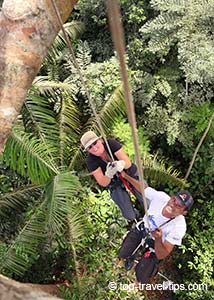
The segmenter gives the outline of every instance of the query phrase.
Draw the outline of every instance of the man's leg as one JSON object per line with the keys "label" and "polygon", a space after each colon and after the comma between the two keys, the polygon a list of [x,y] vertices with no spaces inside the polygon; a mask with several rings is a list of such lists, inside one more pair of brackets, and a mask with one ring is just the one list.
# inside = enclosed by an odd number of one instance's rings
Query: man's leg
{"label": "man's leg", "polygon": [[159,262],[154,252],[152,252],[148,249],[144,254],[141,259],[138,263],[135,268],[135,272],[137,280],[142,284],[146,284],[151,278],[157,274],[158,270],[158,266]]}
{"label": "man's leg", "polygon": [[129,231],[122,243],[122,245],[119,251],[119,257],[125,259],[135,254],[136,252],[135,250],[138,248],[141,243],[142,239],[142,235],[140,231],[136,228],[135,228],[130,231]]}

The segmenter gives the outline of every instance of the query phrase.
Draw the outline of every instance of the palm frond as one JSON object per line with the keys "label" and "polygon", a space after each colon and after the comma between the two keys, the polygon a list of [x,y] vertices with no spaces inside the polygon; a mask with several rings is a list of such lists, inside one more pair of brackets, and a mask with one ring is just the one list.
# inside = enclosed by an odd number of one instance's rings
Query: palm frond
{"label": "palm frond", "polygon": [[68,216],[69,234],[69,236],[70,244],[74,244],[78,242],[81,237],[83,236],[85,229],[84,230],[84,225],[82,220],[82,216],[75,214],[71,211],[70,212]]}
{"label": "palm frond", "polygon": [[[123,90],[122,85],[120,85],[113,93],[109,98],[100,111],[98,112],[97,113],[101,123],[101,125],[106,133],[110,133],[111,129],[117,121],[118,117],[120,116],[124,116],[125,114],[125,106]],[[96,131],[94,132],[100,133],[100,129],[98,125],[97,119],[93,116],[87,122],[84,127],[84,131],[91,130]],[[69,170],[71,170],[77,163],[81,158],[82,160],[83,153],[82,148],[83,147],[79,146],[69,165]]]}
{"label": "palm frond", "polygon": [[70,207],[72,207],[72,200],[77,193],[80,189],[80,184],[77,177],[70,172],[61,173],[50,180],[50,182],[46,185],[45,190],[45,197],[47,205],[47,217],[46,219],[48,230],[50,237],[56,234],[60,234],[62,230],[67,224],[67,218]]}
{"label": "palm frond", "polygon": [[171,184],[179,187],[179,188],[183,187],[187,187],[188,185],[187,181],[183,178],[179,177],[180,175],[179,171],[175,170],[172,166],[166,167],[166,164],[164,160],[157,159],[157,156],[152,157],[150,156],[145,156],[142,160],[145,176],[145,178],[151,180],[155,182],[155,186],[157,184]]}
{"label": "palm frond", "polygon": [[[64,35],[62,31],[61,30],[55,39],[55,40],[52,46],[49,50],[47,55],[43,63],[43,65],[47,64],[48,65],[54,61],[56,57],[59,57],[59,52],[61,57],[62,50],[67,46],[64,36]],[[71,22],[65,23],[63,26],[68,36],[72,41],[76,39],[84,33],[85,29],[84,23],[83,23],[79,21],[73,21]]]}
{"label": "palm frond", "polygon": [[66,79],[64,82],[49,80],[51,79],[47,76],[38,76],[34,79],[33,84],[33,86],[30,92],[29,97],[31,97],[31,94],[34,94],[39,92],[42,95],[52,97],[50,98],[55,99],[59,92],[56,91],[66,91],[74,95],[77,93],[77,86],[72,83],[66,81]]}
{"label": "palm frond", "polygon": [[46,234],[45,232],[46,210],[45,212],[44,202],[36,208],[34,215],[31,218],[19,233],[13,242],[8,248],[7,252],[5,254],[0,260],[0,272],[3,273],[6,271],[12,272],[18,275],[23,275],[24,273],[35,260],[38,256],[39,251],[39,247],[44,243]]}
{"label": "palm frond", "polygon": [[[111,129],[114,125],[118,118],[118,117],[126,115],[125,114],[126,110],[125,106],[123,90],[122,85],[120,85],[112,94],[103,106],[101,110],[97,112],[99,118],[101,122],[101,124],[105,132],[110,132]],[[84,127],[85,130],[92,129],[96,131],[96,132],[100,132],[100,129],[97,123],[97,121],[95,117],[94,116],[89,119]]]}
{"label": "palm frond", "polygon": [[69,170],[72,170],[79,166],[81,163],[82,161],[84,164],[84,160],[83,158],[85,154],[85,153],[81,145],[79,143],[79,147],[77,147],[76,151],[72,157],[72,158],[68,167]]}
{"label": "palm frond", "polygon": [[[39,140],[30,134],[22,132],[19,127],[15,127],[12,132],[7,141],[3,155],[6,164],[23,176],[30,178],[33,183],[38,184],[36,183],[43,184],[54,174],[60,173],[57,166],[52,158],[55,153],[55,147],[53,150],[50,145],[47,153],[47,145],[43,143]],[[48,155],[53,152],[52,156]]]}
{"label": "palm frond", "polygon": [[80,185],[77,177],[71,174],[71,172],[61,173],[48,182],[45,188],[44,200],[36,207],[34,213],[19,233],[17,237],[9,247],[4,257],[0,258],[0,272],[9,271],[19,275],[22,275],[32,264],[37,259],[45,244],[52,241],[56,234],[61,234],[69,222],[70,234],[72,235],[71,242],[75,242],[82,235],[83,229],[82,222],[79,216],[75,214],[72,210],[73,205],[72,200],[74,196],[80,189]]}
{"label": "palm frond", "polygon": [[[71,21],[73,22],[68,22],[63,25],[65,31],[68,36],[71,40],[74,40],[81,36],[84,32],[85,30],[85,26],[83,22],[79,21]],[[61,30],[55,39],[55,40],[53,44],[53,48],[61,50],[67,45],[65,41],[63,32]]]}
{"label": "palm frond", "polygon": [[76,142],[77,144],[79,134],[80,126],[79,114],[77,106],[75,102],[72,98],[69,93],[63,93],[61,104],[60,106],[61,108],[58,114],[57,119],[59,126],[60,149],[60,153],[61,165],[66,165],[68,162],[68,158],[69,160],[71,155],[76,149]]}
{"label": "palm frond", "polygon": [[41,191],[40,186],[36,185],[30,185],[23,188],[17,189],[0,197],[0,215],[1,215],[5,216],[7,213],[7,209],[14,210],[19,210],[24,207],[26,206],[26,205],[32,197],[36,197],[37,198],[41,195]]}
{"label": "palm frond", "polygon": [[53,150],[54,145],[56,149],[55,157],[58,149],[59,139],[58,141],[59,135],[59,130],[58,125],[55,119],[55,115],[51,106],[47,99],[42,97],[31,95],[32,96],[27,98],[23,106],[22,113],[22,117],[23,121],[26,131],[32,133],[36,136],[42,141],[44,145],[47,144],[47,150],[50,144]]}

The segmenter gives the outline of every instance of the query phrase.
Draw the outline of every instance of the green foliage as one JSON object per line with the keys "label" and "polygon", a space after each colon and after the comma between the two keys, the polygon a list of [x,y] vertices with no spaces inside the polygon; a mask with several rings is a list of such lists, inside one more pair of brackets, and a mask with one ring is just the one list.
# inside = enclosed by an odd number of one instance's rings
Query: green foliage
{"label": "green foliage", "polygon": [[8,212],[7,210],[10,209],[10,211],[14,210],[16,212],[20,210],[24,207],[25,207],[28,200],[30,202],[30,198],[34,197],[38,198],[41,194],[41,190],[38,186],[34,185],[29,185],[25,187],[20,189],[14,190],[11,192],[5,193],[1,196],[0,201],[0,215],[7,216]]}
{"label": "green foliage", "polygon": [[[165,159],[158,159],[157,155],[155,156],[149,154],[150,150],[150,143],[148,139],[145,135],[142,128],[138,128],[138,138],[140,155],[141,155],[145,178],[150,182],[152,186],[157,186],[161,184],[163,185],[165,184],[172,185],[180,187],[187,186],[187,182],[183,179],[179,177],[180,173],[171,166],[167,167]],[[113,136],[118,138],[122,143],[125,151],[131,159],[133,161],[135,161],[135,154],[130,125],[123,120],[119,120],[116,124],[112,132]]]}
{"label": "green foliage", "polygon": [[54,173],[58,173],[58,169],[54,163],[53,156],[50,156],[49,153],[51,153],[51,147],[48,148],[48,154],[47,152],[47,146],[42,142],[38,139],[34,137],[30,134],[25,133],[20,127],[13,128],[13,132],[8,139],[6,145],[4,153],[4,158],[7,163],[12,169],[16,171],[23,176],[28,176],[35,183],[43,183],[51,177]]}
{"label": "green foliage", "polygon": [[[82,72],[84,80],[90,95],[91,100],[94,104],[97,111],[102,108],[103,104],[111,95],[114,91],[121,83],[118,63],[115,57],[113,57],[108,60],[101,63],[91,63],[91,50],[87,42],[80,42],[77,48],[76,55],[80,70]],[[68,77],[66,78],[66,82],[68,82],[72,85],[77,85],[75,86],[79,88],[76,94],[76,99],[80,98],[82,100],[77,103],[81,111],[84,111],[84,114],[88,113],[92,114],[88,97],[86,96],[86,92],[79,75],[70,58],[70,55],[64,56],[65,60],[64,67],[69,73]]]}
{"label": "green foliage", "polygon": [[[134,161],[135,157],[135,155],[133,141],[131,133],[131,128],[129,123],[125,123],[125,122],[126,121],[122,120],[116,123],[112,132],[112,134],[122,142],[124,150],[132,161]],[[145,135],[141,127],[138,130],[138,138],[139,148],[140,154],[142,157],[149,153],[150,148],[149,141]]]}
{"label": "green foliage", "polygon": [[[112,46],[111,37],[108,30],[106,11],[106,4],[104,0],[98,0],[100,1],[92,0],[88,1],[84,0],[79,0],[75,6],[75,10],[71,17],[78,20],[82,21],[85,25],[86,30],[83,36],[89,43],[90,48],[93,55],[93,61],[95,57],[97,61],[102,61],[107,58],[111,57],[113,54],[113,50]],[[105,45],[105,47],[102,46]]]}
{"label": "green foliage", "polygon": [[[92,61],[96,61],[100,62],[110,58],[113,54],[113,48],[106,10],[106,2],[103,0],[96,1],[94,0],[84,1],[86,0],[80,0],[75,7],[75,11],[73,14],[73,18],[83,21],[86,27],[86,31],[83,38],[87,40],[90,46],[91,51],[92,55]],[[139,39],[139,29],[145,21],[144,1],[140,0],[121,0],[120,2],[122,14],[122,22],[126,33],[126,37],[127,45],[131,45],[133,40]],[[134,53],[132,57],[133,57],[132,61],[134,61]],[[132,53],[130,50],[130,54]]]}
{"label": "green foliage", "polygon": [[[181,269],[182,281],[186,286],[191,283],[201,284],[201,287],[206,287],[206,289],[202,289],[185,291],[185,299],[201,299],[201,297],[208,299],[212,299],[211,293],[214,288],[213,269],[214,262],[213,260],[214,254],[214,250],[213,246],[214,242],[213,227],[213,221],[214,211],[212,202],[213,196],[211,202],[209,199],[205,200],[199,199],[199,206],[194,208],[191,214],[191,218],[188,218],[188,226],[191,228],[192,234],[187,234],[185,243],[182,247],[183,252],[182,256],[177,257],[178,262]],[[183,299],[184,295],[184,292],[178,291],[175,299]]]}
{"label": "green foliage", "polygon": [[167,108],[160,106],[157,102],[153,102],[148,109],[146,114],[147,114],[148,121],[147,125],[150,133],[150,135],[155,134],[161,133],[162,134],[166,134],[168,144],[171,145],[175,143],[176,138],[178,138],[180,134],[180,129],[182,126],[181,120],[182,116],[181,112],[176,111],[175,103],[169,101],[168,104]]}
{"label": "green foliage", "polygon": [[[65,229],[68,221],[67,218],[69,213],[74,216],[68,220],[74,225],[73,235],[73,239],[77,239],[79,235],[78,230],[78,219],[72,209],[73,206],[72,201],[79,185],[77,178],[69,172],[65,173],[62,173],[50,180],[45,187],[44,192],[44,200],[37,203],[23,228],[21,230],[13,242],[8,248],[8,250],[5,256],[1,258],[1,272],[5,272],[12,271],[19,275],[23,275],[24,271],[31,266],[32,262],[34,262],[38,256],[38,252],[42,250],[45,244],[49,244],[53,239],[55,235],[60,235]],[[77,234],[75,237],[75,229]],[[15,199],[9,198],[12,200],[17,200]]]}
{"label": "green foliage", "polygon": [[214,58],[212,34],[214,5],[213,0],[205,1],[194,1],[190,0],[186,1],[166,0],[151,0],[151,5],[159,14],[153,19],[147,22],[141,29],[143,38],[149,38],[149,42],[148,47],[151,52],[156,53],[160,53],[163,57],[167,55],[172,47],[178,46],[178,58],[181,64],[181,68],[190,82],[213,82],[213,71],[212,73]]}
{"label": "green foliage", "polygon": [[[42,72],[47,72],[44,77],[40,76],[29,93],[26,102],[23,107],[22,116],[14,127],[6,145],[3,158],[12,169],[26,178],[34,185],[41,184],[37,187],[41,192],[41,198],[38,193],[33,194],[29,186],[8,195],[3,196],[1,203],[5,211],[21,209],[29,199],[36,197],[37,199],[25,216],[25,224],[20,224],[20,229],[13,241],[9,244],[6,253],[1,259],[0,269],[5,274],[22,276],[39,258],[39,254],[54,241],[56,237],[64,234],[68,230],[70,238],[69,243],[74,262],[78,283],[78,262],[76,258],[76,242],[80,234],[82,221],[76,213],[77,209],[75,198],[80,191],[80,187],[77,177],[72,174],[75,161],[79,166],[78,154],[80,147],[79,139],[81,126],[97,129],[96,121],[86,109],[85,117],[81,120],[77,98],[82,96],[83,102],[87,99],[84,88],[79,84],[79,90],[72,88],[75,84],[68,85],[73,79],[73,74],[65,75],[61,83],[61,74],[64,64],[59,69],[59,76],[57,76],[57,68],[53,67],[53,72],[49,72],[52,66],[45,68],[47,60],[43,66]],[[119,67],[114,65],[114,59],[112,62],[99,65],[97,69],[100,79],[104,84],[99,86],[95,92],[94,97],[103,91],[102,98],[96,104],[104,129],[109,128],[114,122],[116,117],[124,113],[124,101],[121,87],[118,87],[119,79],[110,85],[110,73]],[[93,85],[94,74],[92,69],[87,69],[90,61],[90,55],[86,47],[80,47],[78,58],[82,72],[86,74],[87,84]],[[57,39],[53,55],[60,54],[61,49],[60,40]],[[79,75],[75,69],[74,73],[79,82]],[[119,78],[116,70],[115,71],[115,78]],[[46,81],[50,76],[51,82]],[[64,63],[67,57],[64,56]],[[58,62],[63,62],[59,58]],[[53,78],[58,80],[53,82]]]}
{"label": "green foliage", "polygon": [[[214,112],[214,106],[208,102],[202,105],[198,106],[194,106],[188,114],[188,116],[196,130],[195,133],[199,138],[206,129],[211,116]],[[214,124],[212,123],[210,128],[209,131],[209,136],[213,136],[214,132]]]}
{"label": "green foliage", "polygon": [[[59,79],[63,78],[63,74],[61,72],[59,78],[59,73],[57,69],[58,65],[62,60],[63,62],[63,54],[65,50],[67,47],[67,45],[65,41],[64,35],[62,31],[60,31],[56,37],[54,41],[53,45],[49,50],[47,55],[46,56],[41,69],[40,72],[43,73],[48,73],[50,79],[55,81]],[[72,43],[84,33],[85,29],[84,23],[76,21],[71,21],[73,22],[68,22],[63,26],[67,36],[72,42]]]}
{"label": "green foliage", "polygon": [[[139,299],[139,295],[135,290],[129,291],[123,290],[119,285],[123,283],[128,285],[130,282],[134,282],[134,273],[129,274],[127,280],[127,274],[124,268],[123,263],[118,261],[117,254],[122,238],[125,233],[124,228],[127,222],[122,216],[118,208],[110,198],[107,191],[105,191],[94,194],[89,190],[84,190],[87,196],[83,197],[82,207],[87,214],[87,233],[81,238],[81,249],[77,253],[77,258],[79,258],[80,280],[80,290],[77,289],[76,281],[74,277],[71,276],[70,272],[68,273],[69,287],[61,287],[63,298],[68,299],[113,299],[117,298],[130,300]],[[110,290],[108,284],[111,282],[115,282],[118,286],[116,290]],[[143,299],[143,294],[140,298]]]}

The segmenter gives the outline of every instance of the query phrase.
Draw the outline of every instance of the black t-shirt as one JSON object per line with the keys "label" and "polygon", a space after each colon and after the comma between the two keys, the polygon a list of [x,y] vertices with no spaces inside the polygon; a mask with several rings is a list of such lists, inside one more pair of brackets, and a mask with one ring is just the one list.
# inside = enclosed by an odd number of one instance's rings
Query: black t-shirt
{"label": "black t-shirt", "polygon": [[[104,174],[106,170],[107,161],[106,163],[102,158],[97,156],[90,153],[87,154],[86,161],[87,167],[90,173],[91,172],[95,171],[97,168],[101,167],[101,168]],[[111,150],[113,156],[115,160],[118,160],[114,153],[121,149],[122,147],[121,143],[114,139],[107,139],[108,144]],[[110,155],[107,148],[106,144],[104,142],[104,147],[108,154],[109,155]]]}

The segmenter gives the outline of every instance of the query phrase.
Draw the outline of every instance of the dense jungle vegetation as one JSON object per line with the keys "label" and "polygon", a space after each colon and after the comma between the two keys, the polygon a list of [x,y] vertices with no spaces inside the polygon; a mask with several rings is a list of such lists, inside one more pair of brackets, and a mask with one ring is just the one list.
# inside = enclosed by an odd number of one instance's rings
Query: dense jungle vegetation
{"label": "dense jungle vegetation", "polygon": [[[80,136],[88,129],[99,130],[77,70],[74,66],[62,33],[58,35],[29,91],[20,116],[11,133],[0,161],[0,273],[23,282],[60,284],[63,299],[171,299],[182,300],[213,299],[214,282],[213,273],[214,241],[214,125],[213,121],[197,155],[189,176],[185,177],[195,150],[214,112],[214,0],[120,0],[122,18],[125,34],[127,61],[136,114],[140,148],[144,169],[144,175],[151,186],[171,194],[181,187],[188,188],[196,202],[187,217],[188,230],[181,247],[175,250],[160,271],[175,284],[206,284],[207,289],[165,291],[161,294],[118,288],[112,291],[107,287],[110,282],[129,284],[135,281],[134,271],[126,272],[117,255],[122,240],[127,230],[127,221],[123,219],[119,210],[110,199],[108,191],[99,187],[87,171],[84,159],[85,155],[80,146]],[[127,119],[119,66],[113,47],[104,0],[79,0],[67,23],[63,25],[70,38],[82,73],[107,136],[118,138],[134,162],[134,152],[130,128]],[[158,276],[153,281],[161,284],[165,279]]]}

